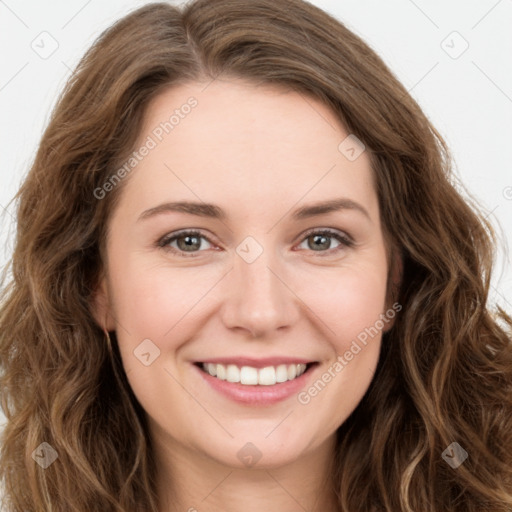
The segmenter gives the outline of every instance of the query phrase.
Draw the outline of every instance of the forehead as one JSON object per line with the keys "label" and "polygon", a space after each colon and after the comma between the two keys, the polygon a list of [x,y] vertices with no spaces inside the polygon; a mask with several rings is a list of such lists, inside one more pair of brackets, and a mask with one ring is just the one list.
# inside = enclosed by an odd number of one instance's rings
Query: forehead
{"label": "forehead", "polygon": [[323,199],[329,196],[350,195],[359,201],[366,202],[370,211],[375,205],[372,175],[369,158],[364,151],[355,161],[350,161],[340,150],[340,144],[350,135],[342,125],[334,112],[320,101],[308,95],[271,85],[254,85],[237,79],[223,80],[217,79],[209,83],[188,83],[172,87],[155,97],[146,109],[143,126],[135,148],[139,148],[151,140],[151,149],[137,165],[130,178],[127,194],[136,194],[139,202],[145,205],[158,199],[190,199],[217,202],[219,197],[225,197],[227,201],[245,200],[254,207],[285,202],[295,203],[303,197],[308,200]]}
{"label": "forehead", "polygon": [[[337,152],[337,139],[345,130],[333,112],[317,99],[303,93],[286,89],[281,86],[268,84],[256,85],[237,79],[224,80],[216,79],[209,83],[189,83],[170,88],[154,98],[146,110],[142,136],[161,128],[166,132],[158,136],[170,145],[192,137],[206,144],[209,151],[220,150],[224,153],[232,147],[238,151],[242,145],[248,150],[257,143],[264,144],[280,154],[286,153],[288,161],[301,151],[300,143],[305,144],[303,150],[314,149],[322,142],[322,149],[334,156]],[[172,127],[165,124],[172,118]],[[187,107],[191,102],[195,103],[194,107]],[[219,146],[218,141],[227,143]],[[319,137],[326,139],[320,142]]]}

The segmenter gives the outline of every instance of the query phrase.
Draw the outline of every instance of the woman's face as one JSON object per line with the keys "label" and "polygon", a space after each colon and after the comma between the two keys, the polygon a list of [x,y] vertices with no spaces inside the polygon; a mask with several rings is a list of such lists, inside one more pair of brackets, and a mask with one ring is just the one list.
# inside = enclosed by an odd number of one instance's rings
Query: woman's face
{"label": "woman's face", "polygon": [[[165,91],[150,104],[134,158],[128,166],[120,201],[109,222],[106,265],[107,275],[100,288],[97,317],[105,327],[116,332],[125,372],[136,397],[146,412],[155,444],[170,455],[176,453],[238,467],[251,466],[274,467],[330,449],[336,430],[357,406],[369,386],[378,361],[382,333],[394,322],[386,314],[387,258],[368,154],[342,127],[330,110],[318,101],[295,92],[218,79],[209,84],[190,83]],[[207,374],[202,364],[215,375]]]}

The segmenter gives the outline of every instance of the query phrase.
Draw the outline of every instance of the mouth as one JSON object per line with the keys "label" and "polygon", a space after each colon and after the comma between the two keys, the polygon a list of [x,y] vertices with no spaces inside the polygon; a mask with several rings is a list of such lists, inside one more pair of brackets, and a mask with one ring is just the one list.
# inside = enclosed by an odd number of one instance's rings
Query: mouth
{"label": "mouth", "polygon": [[222,357],[193,362],[196,374],[205,385],[204,392],[208,394],[212,391],[216,394],[245,406],[255,407],[256,406],[267,407],[284,401],[291,400],[310,382],[320,370],[320,362],[297,357],[281,356],[271,356],[263,358],[258,358],[238,356]]}
{"label": "mouth", "polygon": [[286,383],[298,379],[316,365],[316,362],[304,363],[296,363],[272,365],[261,367],[224,363],[198,362],[194,364],[203,372],[217,380],[244,386],[273,386]]}

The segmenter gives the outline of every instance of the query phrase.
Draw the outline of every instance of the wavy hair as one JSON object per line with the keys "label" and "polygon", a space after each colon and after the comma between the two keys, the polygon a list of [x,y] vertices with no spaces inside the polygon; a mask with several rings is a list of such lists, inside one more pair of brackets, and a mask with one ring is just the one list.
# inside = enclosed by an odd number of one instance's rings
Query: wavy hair
{"label": "wavy hair", "polygon": [[[17,204],[17,229],[8,282],[3,287],[0,306],[0,393],[7,422],[2,433],[0,465],[5,512],[104,512],[157,511],[155,460],[144,415],[124,375],[115,334],[109,351],[102,328],[93,320],[92,299],[103,268],[107,222],[127,179],[100,201],[93,192],[106,182],[134,148],[148,102],[165,89],[186,82],[233,76],[258,84],[278,85],[321,100],[337,115],[344,127],[364,142],[371,159],[384,230],[403,258],[403,276],[396,300],[404,307],[391,330],[384,335],[378,367],[368,391],[348,419],[338,429],[332,476],[341,511],[432,512],[504,512],[512,509],[512,319],[502,308],[488,306],[488,294],[497,238],[474,199],[462,198],[446,144],[399,81],[369,46],[332,16],[301,0],[197,0],[178,8],[165,3],[153,3],[133,11],[103,32],[79,63],[59,98],[28,174],[14,199]],[[453,441],[459,443],[470,455],[456,470],[443,460],[442,454]],[[58,453],[58,461],[43,469],[32,456],[44,441]]]}

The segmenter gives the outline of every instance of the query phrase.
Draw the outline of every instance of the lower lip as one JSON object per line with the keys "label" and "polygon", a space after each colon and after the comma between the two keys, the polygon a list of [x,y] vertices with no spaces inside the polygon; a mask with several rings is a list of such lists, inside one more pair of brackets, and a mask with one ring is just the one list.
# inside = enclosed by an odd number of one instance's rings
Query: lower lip
{"label": "lower lip", "polygon": [[308,368],[301,376],[290,381],[267,386],[261,385],[245,385],[238,383],[232,383],[212,376],[201,369],[197,365],[193,365],[205,381],[215,390],[232,400],[243,404],[267,406],[280,402],[298,394],[306,384],[314,370],[315,364]]}

